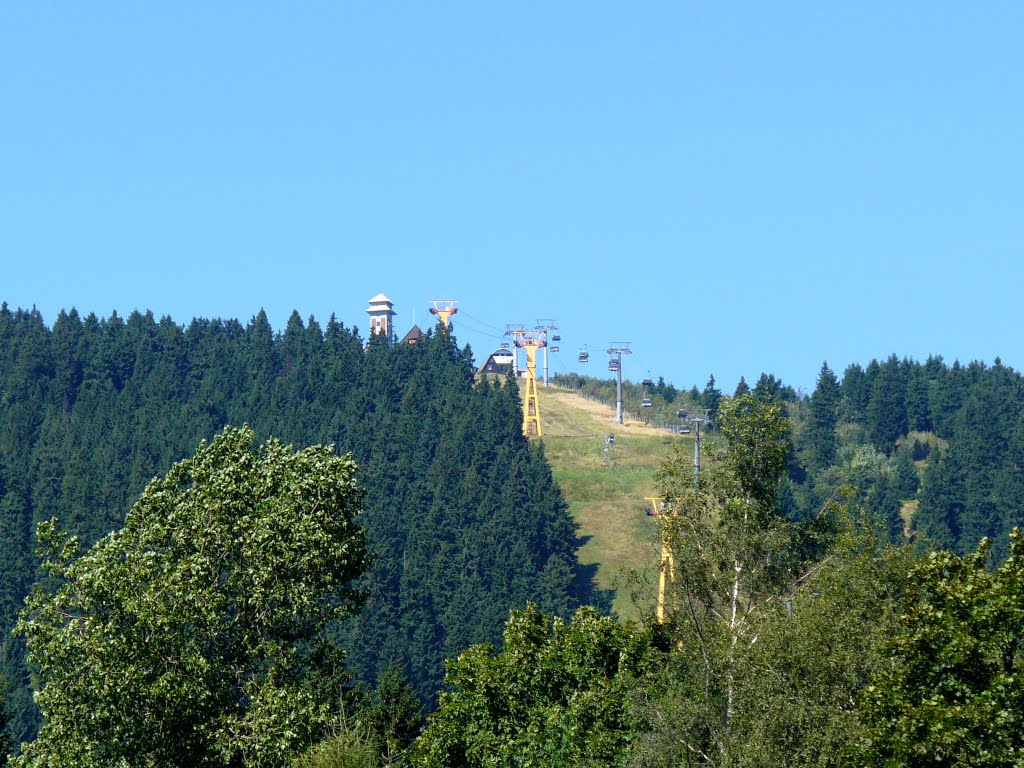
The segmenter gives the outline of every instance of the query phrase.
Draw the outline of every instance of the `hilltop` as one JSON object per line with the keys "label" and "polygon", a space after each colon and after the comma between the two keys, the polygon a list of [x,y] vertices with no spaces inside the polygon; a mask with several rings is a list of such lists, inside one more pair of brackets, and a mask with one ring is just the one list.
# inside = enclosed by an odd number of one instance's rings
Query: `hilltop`
{"label": "hilltop", "polygon": [[[582,544],[577,557],[585,571],[594,571],[599,588],[616,590],[612,608],[623,618],[638,618],[641,612],[653,608],[659,551],[655,519],[645,513],[644,497],[656,495],[655,472],[671,445],[684,441],[692,445],[692,438],[680,436],[668,430],[650,427],[626,416],[624,425],[617,425],[613,408],[565,389],[551,387],[540,390],[545,452],[555,478],[570,506],[570,513],[578,526]],[[643,578],[637,589],[630,586],[628,574],[633,570]],[[616,439],[606,454],[606,437],[613,433]]]}

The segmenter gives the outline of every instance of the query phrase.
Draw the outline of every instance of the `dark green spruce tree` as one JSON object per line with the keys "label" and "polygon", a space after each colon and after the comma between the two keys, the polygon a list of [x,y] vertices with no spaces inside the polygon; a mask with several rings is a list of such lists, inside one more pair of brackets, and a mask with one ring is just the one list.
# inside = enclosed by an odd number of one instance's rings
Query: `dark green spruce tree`
{"label": "dark green spruce tree", "polygon": [[805,441],[812,452],[812,463],[819,468],[830,466],[835,461],[838,442],[836,434],[841,396],[839,381],[827,362],[823,362],[816,387],[811,396],[808,422]]}

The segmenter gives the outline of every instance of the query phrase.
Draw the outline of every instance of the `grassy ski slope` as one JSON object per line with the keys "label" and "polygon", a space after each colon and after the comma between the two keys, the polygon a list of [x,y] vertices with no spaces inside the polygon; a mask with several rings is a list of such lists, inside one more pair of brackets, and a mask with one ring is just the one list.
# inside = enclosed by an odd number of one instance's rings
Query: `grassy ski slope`
{"label": "grassy ski slope", "polygon": [[[656,495],[654,473],[672,444],[684,441],[692,448],[692,438],[653,428],[626,418],[624,425],[615,425],[614,409],[600,403],[589,401],[570,391],[550,387],[539,391],[539,395],[545,452],[579,529],[583,544],[578,554],[582,564],[596,569],[597,582],[603,589],[615,589],[614,609],[622,618],[638,618],[642,612],[653,610],[660,548],[658,544],[655,519],[646,515],[644,497]],[[613,432],[616,441],[605,456],[605,438]],[[628,573],[640,574],[640,581],[632,584]]]}

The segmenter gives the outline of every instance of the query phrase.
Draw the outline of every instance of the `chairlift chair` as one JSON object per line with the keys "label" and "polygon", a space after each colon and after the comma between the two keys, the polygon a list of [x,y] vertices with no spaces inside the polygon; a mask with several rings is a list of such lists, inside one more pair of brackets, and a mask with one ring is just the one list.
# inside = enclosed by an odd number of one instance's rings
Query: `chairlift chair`
{"label": "chairlift chair", "polygon": [[549,349],[552,353],[556,353],[559,352],[559,347],[557,346],[553,346]]}
{"label": "chairlift chair", "polygon": [[582,350],[579,352],[578,363],[589,363],[589,352],[586,350]]}
{"label": "chairlift chair", "polygon": [[561,340],[561,336],[557,333],[551,336],[552,340],[553,341],[557,342]]}
{"label": "chairlift chair", "polygon": [[613,358],[609,360],[608,367],[609,371],[615,372],[620,370],[620,363],[618,359]]}
{"label": "chairlift chair", "polygon": [[677,412],[677,418],[685,420],[689,418],[688,411],[685,409],[679,409]]}
{"label": "chairlift chair", "polygon": [[641,401],[641,408],[651,408],[653,405],[652,400],[648,397],[644,397]]}

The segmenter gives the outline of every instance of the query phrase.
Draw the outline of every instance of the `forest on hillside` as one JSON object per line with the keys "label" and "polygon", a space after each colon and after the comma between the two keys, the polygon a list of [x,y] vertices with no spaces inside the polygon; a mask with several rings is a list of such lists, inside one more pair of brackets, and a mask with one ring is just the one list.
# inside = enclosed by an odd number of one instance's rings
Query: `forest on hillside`
{"label": "forest on hillside", "polygon": [[[661,381],[648,389],[656,410],[708,415],[704,469],[695,483],[689,444],[667,452],[656,477],[669,513],[658,518],[667,553],[662,621],[618,622],[576,564],[577,535],[541,444],[521,435],[522,403],[514,379],[476,377],[471,353],[441,326],[413,345],[390,345],[331,319],[323,326],[294,312],[282,332],[274,332],[262,311],[248,322],[196,319],[185,326],[144,313],[101,318],[63,311],[50,328],[37,310],[0,309],[0,626],[10,735],[32,741],[15,765],[398,766],[672,766],[1019,765],[1024,758],[1024,540],[1020,537],[1022,377],[1004,365],[890,358],[836,373],[825,363],[813,392],[805,396],[768,373],[726,395],[711,378],[704,388],[680,391]],[[609,383],[576,376],[570,384],[599,397]],[[45,722],[30,694],[42,679]]]}
{"label": "forest on hillside", "polygon": [[35,528],[53,516],[86,547],[121,526],[129,509],[148,484],[227,425],[248,425],[260,440],[272,437],[297,446],[333,443],[338,454],[351,453],[357,464],[372,566],[359,583],[366,593],[365,606],[344,630],[351,668],[369,682],[395,667],[425,703],[435,700],[446,660],[473,643],[498,640],[509,608],[534,603],[562,617],[592,598],[586,579],[576,577],[575,528],[539,446],[522,438],[519,391],[513,381],[476,381],[471,352],[441,327],[414,345],[389,346],[377,335],[367,345],[357,332],[332,318],[323,326],[294,312],[283,331],[275,334],[262,310],[250,321],[193,319],[187,326],[146,313],[101,318],[62,311],[50,328],[37,310],[12,310],[0,307],[0,632],[15,737],[26,738],[38,727],[21,642],[8,637],[26,593],[43,575],[36,554]]}
{"label": "forest on hillside", "polygon": [[[911,543],[902,528],[896,532],[877,498],[898,476],[895,456],[909,436],[892,432],[893,445],[853,441],[836,421],[827,445],[837,451],[829,465],[807,469],[801,463],[820,446],[805,441],[837,411],[839,399],[822,409],[822,392],[838,395],[834,374],[826,367],[810,402],[787,395],[778,380],[762,376],[761,387],[717,398],[713,438],[704,443],[702,472],[695,477],[690,447],[676,444],[659,467],[663,583],[658,619],[621,624],[581,608],[568,623],[533,610],[511,612],[501,650],[478,645],[451,663],[439,706],[410,750],[412,764],[422,766],[625,766],[649,768],[761,766],[1020,766],[1024,758],[1024,540],[1018,528],[963,553],[931,549],[924,534]],[[864,488],[849,483],[851,470],[863,471]],[[817,495],[817,507],[799,507]]]}
{"label": "forest on hillside", "polygon": [[[962,554],[973,550],[984,536],[994,539],[997,557],[1006,555],[1007,533],[1024,523],[1024,377],[997,359],[990,367],[981,362],[947,364],[939,355],[921,362],[892,355],[883,360],[849,364],[841,378],[824,362],[813,392],[803,394],[771,374],[763,372],[752,387],[742,378],[731,395],[751,393],[760,400],[776,399],[784,404],[794,432],[786,480],[779,485],[779,506],[790,519],[803,521],[842,486],[856,487],[862,504],[885,520],[892,541],[913,540],[923,548],[949,549]],[[650,419],[666,423],[680,412],[709,416],[712,435],[723,394],[712,376],[703,389],[678,390],[660,380],[647,391],[653,404]],[[614,382],[572,374],[557,377],[554,382],[614,404]],[[645,389],[636,383],[624,382],[627,403],[638,403]]]}

